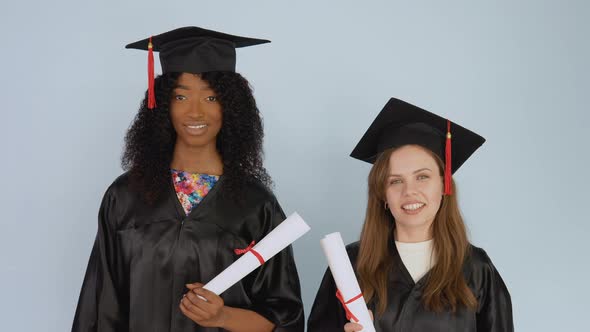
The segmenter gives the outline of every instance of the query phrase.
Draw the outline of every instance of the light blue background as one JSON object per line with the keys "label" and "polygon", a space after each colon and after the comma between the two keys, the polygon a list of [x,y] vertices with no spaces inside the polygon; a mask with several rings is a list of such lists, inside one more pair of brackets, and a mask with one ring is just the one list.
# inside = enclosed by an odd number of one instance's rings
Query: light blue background
{"label": "light blue background", "polygon": [[1,109],[0,218],[0,331],[69,331],[96,227],[97,209],[104,190],[121,171],[119,164],[124,134],[146,88],[146,53],[123,49],[126,43],[184,25],[196,25],[233,33],[272,39],[273,43],[238,51],[238,70],[251,81],[266,125],[266,164],[276,183],[276,193],[286,212],[298,211],[314,229],[294,245],[307,315],[326,265],[318,241],[324,234],[339,230],[347,242],[356,241],[363,221],[369,165],[347,156],[389,97],[396,96],[450,118],[482,134],[489,140],[456,175],[463,212],[474,243],[486,249],[511,290],[517,331],[580,331],[588,326],[588,249],[589,151],[587,98],[590,86],[590,4],[582,1],[223,1],[14,1],[3,3],[0,10]]}

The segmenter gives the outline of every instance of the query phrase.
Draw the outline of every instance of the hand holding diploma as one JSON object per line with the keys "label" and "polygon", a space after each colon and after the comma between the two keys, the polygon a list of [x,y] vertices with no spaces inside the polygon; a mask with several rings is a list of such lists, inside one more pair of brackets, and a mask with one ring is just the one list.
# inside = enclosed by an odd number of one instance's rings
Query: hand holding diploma
{"label": "hand holding diploma", "polygon": [[338,290],[337,294],[335,294],[343,305],[348,319],[355,323],[361,324],[363,328],[362,330],[355,329],[350,331],[375,332],[375,329],[372,323],[372,317],[367,307],[363,297],[351,263],[342,239],[340,233],[337,232],[326,235],[320,242],[321,246],[328,261],[329,266]]}

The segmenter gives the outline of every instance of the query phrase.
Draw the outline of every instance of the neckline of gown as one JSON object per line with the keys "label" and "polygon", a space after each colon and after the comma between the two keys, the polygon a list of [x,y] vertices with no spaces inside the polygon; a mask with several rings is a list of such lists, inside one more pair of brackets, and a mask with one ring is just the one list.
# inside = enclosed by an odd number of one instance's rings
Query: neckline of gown
{"label": "neckline of gown", "polygon": [[220,174],[216,183],[209,191],[197,206],[194,207],[188,215],[186,213],[182,205],[178,199],[175,188],[174,183],[172,176],[170,178],[168,188],[169,196],[173,199],[176,212],[179,220],[194,219],[197,214],[202,208],[203,204],[214,198],[219,190],[224,178],[223,173],[221,176]]}
{"label": "neckline of gown", "polygon": [[[425,283],[431,272],[432,268],[423,275],[420,279],[415,282],[411,276],[407,268],[404,264],[402,260],[396,245],[394,237],[392,236],[393,232],[393,228],[390,231],[390,239],[389,243],[390,251],[393,257],[393,264],[399,266],[398,270],[402,271],[401,272],[401,276],[406,283],[412,285],[412,287],[421,286]],[[396,269],[392,269],[392,273],[395,273]]]}

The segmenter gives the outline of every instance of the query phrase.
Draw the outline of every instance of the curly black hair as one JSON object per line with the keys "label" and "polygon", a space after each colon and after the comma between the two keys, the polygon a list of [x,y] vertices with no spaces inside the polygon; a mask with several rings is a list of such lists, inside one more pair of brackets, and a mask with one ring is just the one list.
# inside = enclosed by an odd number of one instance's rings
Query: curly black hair
{"label": "curly black hair", "polygon": [[[272,181],[263,165],[263,127],[262,120],[248,81],[236,72],[207,72],[199,75],[215,92],[222,107],[223,116],[221,129],[217,137],[216,145],[223,162],[224,194],[239,200],[246,186],[253,181],[259,181],[267,188],[272,187]],[[148,203],[154,203],[167,189],[171,182],[170,170],[176,138],[176,134],[170,116],[169,107],[173,90],[176,86],[180,73],[166,73],[155,78],[156,108],[151,110],[147,108],[147,92],[133,121],[125,137],[125,147],[122,159],[122,168],[129,172],[131,185],[139,190]]]}

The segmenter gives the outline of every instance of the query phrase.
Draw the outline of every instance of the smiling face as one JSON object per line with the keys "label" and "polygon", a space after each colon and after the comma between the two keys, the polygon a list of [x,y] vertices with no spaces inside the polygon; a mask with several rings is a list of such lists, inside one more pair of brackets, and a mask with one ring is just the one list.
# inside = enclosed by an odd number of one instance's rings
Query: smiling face
{"label": "smiling face", "polygon": [[389,159],[389,172],[386,179],[385,194],[387,203],[396,223],[396,228],[416,228],[429,229],[440,207],[444,190],[443,179],[439,165],[432,155],[425,148],[415,145],[407,145],[394,150]]}
{"label": "smiling face", "polygon": [[177,134],[177,140],[176,144],[188,147],[205,147],[209,145],[215,146],[217,137],[222,125],[222,108],[215,93],[210,87],[207,82],[201,79],[198,75],[187,73],[182,73],[179,77],[175,88],[172,93],[170,105],[170,114],[172,123]]}

